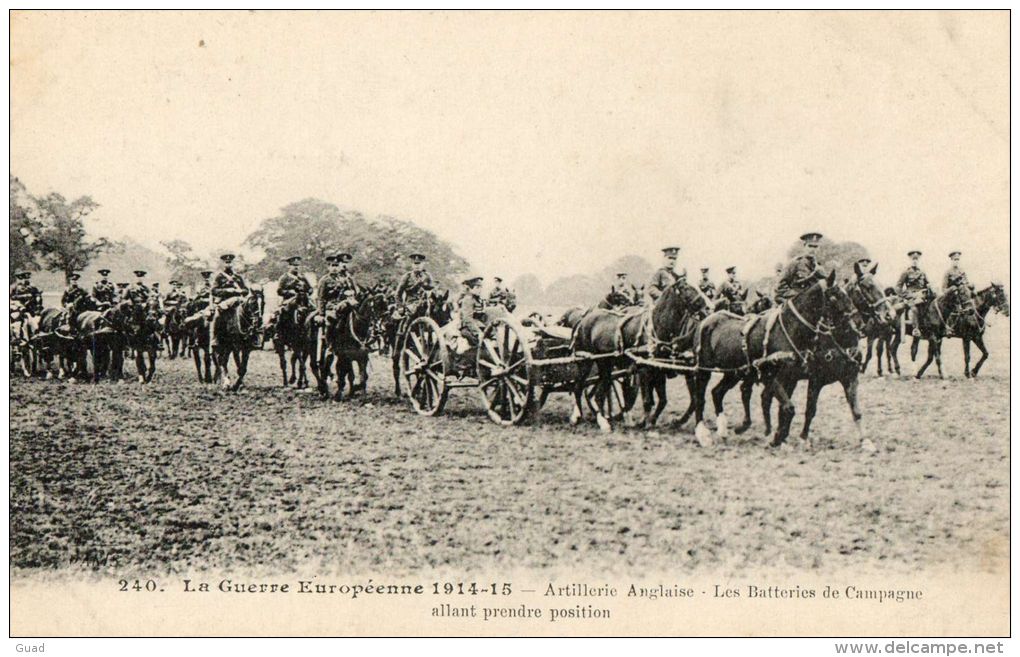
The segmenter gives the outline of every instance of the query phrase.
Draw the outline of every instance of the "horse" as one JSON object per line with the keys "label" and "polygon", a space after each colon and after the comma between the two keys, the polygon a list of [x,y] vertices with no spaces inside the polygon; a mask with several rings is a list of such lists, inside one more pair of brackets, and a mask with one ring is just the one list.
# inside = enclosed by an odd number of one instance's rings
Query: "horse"
{"label": "horse", "polygon": [[[264,308],[264,298],[260,290],[251,287],[243,296],[235,297],[228,303],[226,308],[221,308],[213,315],[210,341],[213,363],[215,368],[214,379],[219,381],[222,389],[236,392],[240,387],[246,374],[250,352],[256,348],[259,343],[257,334],[261,331]],[[229,361],[232,356],[235,364],[237,377],[232,385],[229,376]]]}
{"label": "horse", "polygon": [[114,313],[116,317],[114,321],[124,340],[124,344],[134,355],[138,383],[143,384],[151,382],[154,376],[161,337],[161,312],[154,303],[134,303],[130,301],[124,301],[115,306]]}
{"label": "horse", "polygon": [[[629,357],[624,354],[624,350],[646,347],[650,357],[665,349],[677,354],[689,346],[690,325],[696,312],[705,310],[705,296],[681,278],[664,290],[651,307],[624,314],[597,308],[586,313],[573,329],[572,348],[575,353],[596,355],[596,358],[582,358],[579,362],[579,375],[573,389],[575,404],[569,422],[575,426],[582,417],[581,402],[593,366],[597,369],[597,382],[594,397],[597,424],[602,431],[612,430],[611,419],[605,415],[605,402],[612,389],[614,371],[634,366]],[[645,403],[645,424],[652,404],[650,394],[653,389],[660,393],[660,402],[664,407],[666,374],[659,370],[638,368],[640,387]],[[636,399],[623,399],[621,406],[624,413],[630,410]]]}
{"label": "horse", "polygon": [[[414,303],[405,306],[404,311],[405,315],[400,319],[393,331],[393,347],[391,357],[394,382],[394,393],[397,397],[401,397],[400,382],[400,362],[403,346],[402,342],[407,328],[413,320],[423,316],[427,316],[433,319],[439,326],[443,326],[451,321],[455,310],[453,304],[449,299],[449,290],[440,293],[432,289],[426,292],[423,298]],[[395,304],[393,314],[400,312]]]}
{"label": "horse", "polygon": [[[318,379],[319,392],[325,397],[328,393],[328,370],[335,361],[336,388],[333,401],[342,401],[344,386],[350,383],[350,395],[367,390],[368,368],[372,327],[377,316],[386,313],[385,295],[368,293],[362,296],[353,307],[348,308],[337,317],[336,323],[326,329],[326,333],[324,349],[319,353],[319,363],[320,373]],[[357,385],[353,383],[354,363],[358,364],[359,378]]]}
{"label": "horse", "polygon": [[23,303],[16,301],[11,301],[9,314],[10,328],[10,364],[12,373],[20,369],[22,374],[26,377],[33,377],[37,368],[38,359],[36,350],[33,345],[33,338],[38,331],[39,319],[31,314]]}
{"label": "horse", "polygon": [[788,396],[802,376],[803,366],[817,347],[817,340],[831,329],[826,325],[827,317],[848,317],[856,311],[846,291],[835,284],[834,271],[767,314],[747,318],[723,313],[715,313],[700,323],[695,340],[695,350],[697,373],[695,378],[696,416],[695,434],[700,444],[711,445],[711,435],[704,423],[704,410],[707,385],[713,371],[723,372],[723,379],[711,390],[716,414],[717,433],[722,439],[728,435],[728,423],[723,406],[725,393],[742,380],[744,419],[737,431],[742,432],[750,426],[750,395],[754,381],[759,379],[768,387],[773,386],[781,401],[780,424],[771,445],[778,446],[784,442],[795,410]]}
{"label": "horse", "polygon": [[[856,278],[846,283],[844,289],[852,304],[852,311],[849,315],[841,314],[839,303],[829,306],[828,328],[820,333],[815,349],[809,352],[811,356],[800,373],[802,378],[808,378],[808,389],[801,440],[810,445],[810,427],[817,408],[817,401],[821,391],[827,385],[838,382],[842,385],[864,451],[875,452],[875,444],[864,434],[863,417],[858,401],[858,382],[860,359],[859,345],[865,327],[870,324],[894,326],[901,310],[897,297],[889,294],[878,286],[873,277],[877,270],[877,264],[868,271],[855,265]],[[762,394],[762,407],[766,435],[771,434],[771,404],[775,391],[767,385]],[[797,382],[793,382],[793,386],[784,391],[789,398]]]}
{"label": "horse", "polygon": [[76,329],[79,316],[86,311],[95,309],[94,300],[86,296],[81,296],[70,306],[63,308],[44,308],[39,317],[38,324],[39,330],[33,338],[33,344],[37,348],[41,361],[47,372],[47,379],[52,376],[51,370],[53,357],[57,355],[58,363],[57,377],[61,379],[68,377],[72,382],[78,377],[87,376],[87,366],[86,355],[76,335]]}
{"label": "horse", "polygon": [[639,306],[629,296],[620,291],[614,289],[604,298],[597,303],[596,308],[607,310],[617,309],[624,310],[628,308]]}
{"label": "horse", "polygon": [[[273,328],[273,345],[279,359],[283,387],[293,383],[297,388],[305,388],[308,384],[306,369],[306,363],[309,356],[305,331],[305,322],[312,313],[308,292],[301,288],[285,308],[281,309]],[[290,375],[288,379],[287,356],[286,351],[290,349]]]}
{"label": "horse", "polygon": [[168,344],[168,359],[174,360],[179,354],[183,357],[186,353],[187,338],[188,334],[184,325],[185,315],[184,310],[178,305],[171,305],[165,312],[165,317],[164,336]]}
{"label": "horse", "polygon": [[894,288],[886,288],[883,292],[896,313],[896,318],[893,322],[880,321],[874,318],[867,320],[863,331],[867,342],[866,347],[866,353],[861,364],[861,373],[865,373],[873,354],[876,354],[877,376],[883,376],[883,357],[886,363],[886,371],[891,374],[895,371],[898,376],[901,372],[897,352],[902,339],[902,334],[900,320],[906,309],[906,302],[897,295]]}
{"label": "horse", "polygon": [[[920,335],[914,338],[911,345],[911,360],[915,361],[921,339],[928,342],[927,358],[914,376],[920,380],[934,358],[940,380],[944,377],[941,358],[941,343],[955,326],[969,319],[975,326],[978,322],[977,310],[969,298],[969,289],[954,286],[941,295],[928,298],[917,307],[917,328]],[[972,332],[974,328],[961,326],[965,332]]]}
{"label": "horse", "polygon": [[[1002,284],[994,283],[976,293],[971,301],[975,311],[972,321],[961,322],[954,337],[959,337],[963,342],[963,350],[965,366],[965,378],[975,378],[989,355],[988,351],[983,342],[983,336],[987,323],[987,314],[994,309],[1009,318],[1010,313],[1009,304]],[[972,342],[977,346],[981,353],[981,357],[971,370],[970,363],[970,346]]]}

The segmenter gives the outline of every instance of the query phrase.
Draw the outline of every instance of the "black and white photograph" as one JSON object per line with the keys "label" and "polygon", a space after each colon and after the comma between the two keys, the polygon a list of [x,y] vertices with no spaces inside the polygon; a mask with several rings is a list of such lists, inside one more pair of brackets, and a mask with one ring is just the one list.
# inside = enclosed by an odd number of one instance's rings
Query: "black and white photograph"
{"label": "black and white photograph", "polygon": [[9,13],[9,547],[11,636],[562,636],[1007,637],[1010,632],[1010,11],[294,11],[16,10]]}

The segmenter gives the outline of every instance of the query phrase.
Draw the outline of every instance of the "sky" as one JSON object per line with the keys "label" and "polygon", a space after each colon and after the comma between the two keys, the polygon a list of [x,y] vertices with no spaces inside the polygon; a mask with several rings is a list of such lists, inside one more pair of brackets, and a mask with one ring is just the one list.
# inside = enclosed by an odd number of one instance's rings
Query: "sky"
{"label": "sky", "polygon": [[638,254],[657,263],[661,246],[681,245],[680,264],[688,269],[737,265],[748,279],[767,274],[802,232],[863,243],[891,279],[907,264],[906,251],[921,248],[928,273],[941,279],[949,251],[959,249],[974,282],[1009,278],[1009,15],[1005,12],[835,12],[545,13],[14,12],[11,27],[11,170],[34,193],[89,194],[102,205],[90,230],[113,237],[130,236],[150,246],[174,237],[188,240],[200,252],[237,247],[259,222],[290,202],[311,196],[366,212],[410,219],[449,241],[483,274],[508,278],[531,271],[546,283],[559,276],[597,271],[622,255]]}

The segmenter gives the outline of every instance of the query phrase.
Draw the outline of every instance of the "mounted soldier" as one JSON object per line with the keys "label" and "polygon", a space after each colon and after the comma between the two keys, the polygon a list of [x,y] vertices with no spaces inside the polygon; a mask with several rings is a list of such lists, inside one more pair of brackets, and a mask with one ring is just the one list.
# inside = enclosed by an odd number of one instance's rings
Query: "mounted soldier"
{"label": "mounted soldier", "polygon": [[628,274],[625,272],[618,272],[610,291],[605,298],[604,305],[608,308],[624,308],[632,306],[640,305],[641,301],[640,295],[638,291],[628,280]]}
{"label": "mounted soldier", "polygon": [[816,282],[824,279],[826,275],[817,262],[817,251],[822,235],[818,233],[806,233],[800,237],[805,251],[797,256],[788,264],[780,277],[776,292],[776,301],[780,302],[797,296],[800,292],[809,288]]}
{"label": "mounted soldier", "polygon": [[289,268],[279,280],[277,286],[277,293],[281,300],[280,306],[269,319],[267,326],[275,326],[281,314],[293,310],[298,303],[309,304],[313,288],[306,275],[300,272],[300,267],[302,260],[301,256],[293,256],[286,258]]}
{"label": "mounted soldier", "polygon": [[78,283],[81,275],[75,272],[68,276],[68,286],[64,292],[61,299],[61,304],[64,309],[66,317],[66,326],[72,334],[77,333],[77,315],[83,309],[79,306],[90,297],[88,294]]}
{"label": "mounted soldier", "polygon": [[105,309],[113,305],[116,301],[117,291],[116,287],[108,278],[110,270],[105,268],[97,270],[101,278],[92,286],[92,296],[100,310]]}
{"label": "mounted soldier", "polygon": [[150,303],[154,309],[162,310],[163,304],[163,299],[159,282],[154,282],[152,285],[150,297]]}
{"label": "mounted soldier", "polygon": [[907,254],[912,263],[901,275],[895,287],[900,296],[907,302],[907,321],[912,327],[912,337],[921,337],[918,325],[918,306],[935,295],[928,278],[925,273],[919,266],[919,261],[922,255],[922,251],[914,249]]}
{"label": "mounted soldier", "polygon": [[970,290],[971,286],[966,274],[959,266],[960,260],[962,255],[960,251],[954,251],[949,254],[951,262],[951,266],[945,273],[942,283],[942,291],[946,292],[953,288],[965,286]]}
{"label": "mounted soldier", "polygon": [[151,291],[142,279],[148,274],[143,270],[135,270],[134,273],[137,279],[134,284],[129,287],[126,292],[127,299],[139,307],[143,307],[149,302]]}
{"label": "mounted soldier", "polygon": [[177,308],[182,309],[187,305],[188,299],[187,295],[182,290],[182,283],[177,280],[171,280],[170,284],[172,288],[163,301],[164,307],[168,310]]}
{"label": "mounted soldier", "polygon": [[346,269],[346,262],[352,258],[348,253],[338,253],[326,258],[329,270],[327,274],[320,279],[317,290],[316,315],[316,323],[321,324],[333,325],[345,309],[356,306],[356,286],[352,278]]}
{"label": "mounted soldier", "polygon": [[645,287],[645,297],[646,303],[650,305],[654,303],[662,293],[666,289],[678,281],[684,274],[678,274],[675,270],[678,255],[680,247],[666,247],[662,249],[663,255],[663,264],[652,276]]}
{"label": "mounted soldier", "polygon": [[128,300],[128,291],[130,284],[126,282],[118,282],[116,285],[117,290],[116,301],[120,302]]}
{"label": "mounted soldier", "polygon": [[[250,291],[242,276],[234,270],[233,265],[236,256],[228,251],[220,256],[221,268],[216,274],[212,281],[210,291],[214,305],[213,310],[213,326],[220,312],[227,310],[239,304],[244,296]],[[215,347],[219,345],[215,330],[212,335],[211,346]]]}
{"label": "mounted soldier", "polygon": [[516,297],[514,293],[503,285],[501,277],[493,277],[494,285],[488,296],[488,303],[491,305],[500,304],[505,307],[508,312],[512,312],[516,307]]}
{"label": "mounted soldier", "polygon": [[701,267],[701,279],[698,284],[699,290],[709,299],[715,299],[717,295],[716,287],[709,278],[709,273],[710,269],[707,267]]}
{"label": "mounted soldier", "polygon": [[16,281],[10,288],[10,300],[20,302],[29,314],[34,315],[38,315],[42,310],[42,298],[41,291],[31,283],[31,273],[27,271],[20,271],[15,274]]}
{"label": "mounted soldier", "polygon": [[435,286],[434,280],[424,267],[426,256],[420,253],[413,253],[408,256],[412,262],[412,269],[404,274],[398,284],[396,292],[397,301],[405,311],[404,315],[410,317],[416,316],[420,312],[420,307],[427,295]]}
{"label": "mounted soldier", "polygon": [[719,296],[727,302],[730,311],[739,314],[744,314],[744,302],[746,298],[746,291],[738,279],[737,281],[737,271],[735,266],[726,267],[727,278],[719,287]]}

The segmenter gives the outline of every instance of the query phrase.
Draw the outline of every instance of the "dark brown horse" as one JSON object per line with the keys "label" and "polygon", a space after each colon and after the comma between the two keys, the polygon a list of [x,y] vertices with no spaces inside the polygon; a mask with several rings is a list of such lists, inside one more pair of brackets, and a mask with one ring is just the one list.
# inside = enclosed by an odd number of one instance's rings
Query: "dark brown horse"
{"label": "dark brown horse", "polygon": [[[633,361],[623,352],[644,347],[649,355],[679,354],[688,349],[697,313],[706,311],[707,305],[704,295],[687,283],[685,278],[680,278],[676,283],[666,288],[651,308],[623,314],[595,308],[583,316],[574,328],[572,342],[574,353],[583,356],[579,362],[579,377],[574,386],[575,405],[570,418],[571,424],[576,424],[583,417],[581,404],[592,368],[596,368],[598,381],[594,395],[597,425],[604,431],[612,430],[611,419],[606,412],[606,400],[613,388],[614,372],[633,367]],[[638,373],[642,394],[651,394],[652,389],[659,391],[661,378],[661,399],[664,406],[666,374],[659,370],[650,370]],[[626,411],[633,405],[634,399],[623,399],[622,410]],[[646,417],[652,402],[646,397]]]}
{"label": "dark brown horse", "polygon": [[[991,285],[977,292],[969,303],[973,304],[974,314],[968,317],[958,325],[955,337],[960,338],[963,342],[963,350],[965,366],[965,377],[971,378],[976,377],[989,354],[983,342],[983,335],[987,325],[987,317],[990,311],[995,310],[1009,318],[1010,312],[1009,304],[1002,284],[992,283]],[[971,370],[970,363],[970,346],[972,342],[977,346],[981,353],[981,357]]]}
{"label": "dark brown horse", "polygon": [[[308,386],[306,363],[311,354],[307,351],[308,343],[306,332],[306,321],[313,311],[307,292],[302,289],[297,291],[296,295],[279,314],[273,329],[273,345],[279,359],[283,387],[293,383],[298,389]],[[290,373],[288,378],[287,351],[290,351]]]}
{"label": "dark brown horse", "polygon": [[[772,388],[782,403],[779,427],[771,444],[779,445],[786,439],[795,410],[789,396],[798,381],[803,378],[807,362],[812,359],[821,339],[831,333],[834,320],[844,322],[857,313],[846,290],[836,285],[834,272],[764,316],[744,318],[718,312],[701,323],[696,340],[696,354],[698,371],[695,392],[697,401],[695,434],[702,445],[711,444],[711,436],[704,422],[704,408],[707,385],[713,372],[722,372],[723,378],[712,390],[718,432],[721,438],[728,434],[728,422],[724,412],[723,403],[726,392],[739,382],[757,380]],[[750,426],[750,386],[745,384],[743,398],[745,415],[741,430]]]}
{"label": "dark brown horse", "polygon": [[[327,385],[328,373],[331,366],[335,364],[336,390],[333,396],[334,401],[342,401],[344,388],[350,381],[350,394],[363,393],[367,390],[370,344],[372,340],[372,330],[377,318],[386,312],[387,308],[384,294],[363,294],[354,307],[347,309],[338,316],[335,324],[327,327],[325,339],[325,349],[319,353],[319,368],[318,383],[320,394],[328,394]],[[358,383],[353,383],[355,363],[358,367]]]}
{"label": "dark brown horse", "polygon": [[911,360],[915,361],[921,339],[928,342],[927,358],[915,375],[917,379],[921,378],[934,359],[940,379],[944,378],[941,357],[942,342],[950,332],[973,332],[979,320],[968,289],[958,286],[949,289],[941,295],[929,298],[917,307],[917,326],[920,336],[913,339],[911,346]]}
{"label": "dark brown horse", "polygon": [[[214,379],[218,380],[223,388],[236,392],[242,384],[246,374],[250,353],[260,342],[259,334],[261,330],[264,307],[263,297],[260,290],[252,288],[244,296],[240,297],[230,306],[217,312],[213,319],[212,338],[212,355],[215,368]],[[229,376],[229,362],[232,356],[236,369],[236,379],[232,385]]]}
{"label": "dark brown horse", "polygon": [[861,373],[865,373],[873,354],[876,356],[877,372],[878,376],[883,376],[883,359],[886,366],[886,372],[900,374],[901,372],[898,360],[898,349],[902,339],[901,318],[906,309],[906,301],[897,295],[894,288],[885,288],[885,297],[889,300],[890,308],[896,312],[896,319],[891,322],[870,318],[865,322],[864,333],[867,342],[866,351],[861,367]]}

